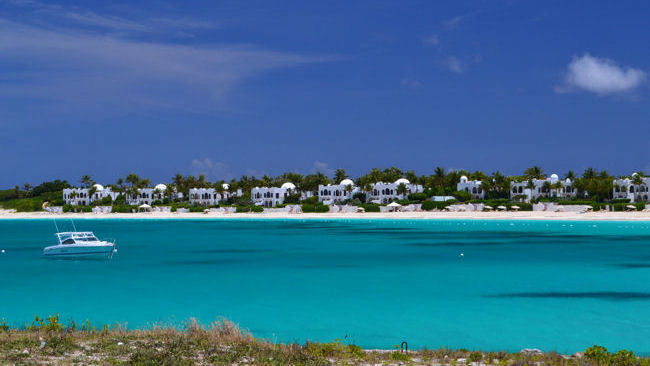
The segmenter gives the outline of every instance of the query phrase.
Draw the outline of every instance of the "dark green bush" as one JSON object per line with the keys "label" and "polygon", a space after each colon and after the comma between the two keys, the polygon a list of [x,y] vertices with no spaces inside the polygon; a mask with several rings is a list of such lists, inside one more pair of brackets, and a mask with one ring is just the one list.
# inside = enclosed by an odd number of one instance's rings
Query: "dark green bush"
{"label": "dark green bush", "polygon": [[376,204],[368,203],[364,204],[359,205],[359,207],[363,207],[366,212],[380,212],[380,205]]}
{"label": "dark green bush", "polygon": [[471,200],[471,193],[464,191],[457,191],[452,194],[458,201],[462,202],[466,202],[470,200]]}
{"label": "dark green bush", "polygon": [[306,204],[315,205],[319,203],[318,198],[317,196],[313,196],[305,199],[301,201],[302,204]]}

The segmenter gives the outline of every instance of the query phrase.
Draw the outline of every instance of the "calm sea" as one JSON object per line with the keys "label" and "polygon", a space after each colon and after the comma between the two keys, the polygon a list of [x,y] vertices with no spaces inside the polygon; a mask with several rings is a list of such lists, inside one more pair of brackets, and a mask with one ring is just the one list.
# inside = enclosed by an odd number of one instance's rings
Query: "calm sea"
{"label": "calm sea", "polygon": [[[159,322],[178,325],[191,316],[206,324],[222,316],[234,321],[257,336],[277,341],[334,340],[375,348],[388,348],[407,340],[411,348],[463,347],[472,349],[517,351],[526,346],[572,354],[596,343],[612,349],[626,348],[650,354],[650,222],[613,222],[421,220],[162,220],[76,219],[77,229],[94,231],[100,238],[118,238],[118,254],[110,261],[42,259],[42,248],[55,242],[53,220],[0,220],[0,284],[0,318],[17,327],[30,322],[34,316],[58,313],[67,321],[102,323],[126,322],[129,328],[147,327]],[[70,228],[69,221],[58,220],[59,227]]]}

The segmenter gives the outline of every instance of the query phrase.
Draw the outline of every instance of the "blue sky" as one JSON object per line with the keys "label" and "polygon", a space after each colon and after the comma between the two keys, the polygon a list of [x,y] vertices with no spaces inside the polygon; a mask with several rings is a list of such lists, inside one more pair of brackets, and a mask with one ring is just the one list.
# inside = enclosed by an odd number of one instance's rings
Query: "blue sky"
{"label": "blue sky", "polygon": [[0,127],[0,188],[58,178],[77,182],[81,174],[90,174],[99,182],[110,183],[132,171],[156,181],[168,181],[174,173],[205,174],[212,180],[293,171],[305,173],[343,168],[355,176],[375,167],[396,166],[429,175],[436,166],[517,174],[533,164],[559,174],[592,166],[617,174],[628,174],[633,170],[650,171],[650,124],[649,85],[650,3],[645,1],[611,2],[574,2],[474,1],[329,1],[325,2],[281,1],[90,2],[0,1]]}

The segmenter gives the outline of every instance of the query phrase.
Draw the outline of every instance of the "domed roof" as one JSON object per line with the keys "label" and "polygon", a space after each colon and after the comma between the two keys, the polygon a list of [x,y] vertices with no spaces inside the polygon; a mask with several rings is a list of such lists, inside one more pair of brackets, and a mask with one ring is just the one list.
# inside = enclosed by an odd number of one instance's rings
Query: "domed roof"
{"label": "domed roof", "polygon": [[409,180],[408,180],[404,178],[399,178],[401,179],[396,180],[394,183],[398,185],[403,183],[404,184],[410,184]]}
{"label": "domed roof", "polygon": [[282,184],[281,188],[284,189],[291,190],[295,190],[296,188],[296,186],[294,184],[290,182],[285,182],[287,183]]}
{"label": "domed roof", "polygon": [[460,177],[460,182],[463,183],[467,182],[468,180],[467,176],[464,176],[464,175]]}
{"label": "domed roof", "polygon": [[354,182],[350,179],[343,179],[340,183],[340,185],[354,185]]}
{"label": "domed roof", "polygon": [[167,187],[165,184],[159,184],[154,187],[155,190],[163,191],[166,191]]}
{"label": "domed roof", "polygon": [[634,174],[633,172],[631,176],[633,177],[638,175],[638,173],[634,172]]}
{"label": "domed roof", "polygon": [[222,186],[223,189],[226,190],[230,189],[230,185],[227,183],[223,183]]}
{"label": "domed roof", "polygon": [[566,178],[565,181],[565,183],[569,184],[573,183],[572,182],[570,178]]}
{"label": "domed roof", "polygon": [[559,178],[557,174],[553,174],[550,176],[550,180],[553,182],[557,182],[559,179]]}
{"label": "domed roof", "polygon": [[100,192],[104,190],[104,187],[102,185],[98,184],[94,184],[93,186],[97,192]]}

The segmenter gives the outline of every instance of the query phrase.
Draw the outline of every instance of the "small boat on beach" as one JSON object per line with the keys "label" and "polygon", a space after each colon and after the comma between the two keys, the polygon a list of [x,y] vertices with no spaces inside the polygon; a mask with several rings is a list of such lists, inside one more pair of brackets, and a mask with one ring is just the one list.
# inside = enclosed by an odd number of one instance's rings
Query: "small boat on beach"
{"label": "small boat on beach", "polygon": [[59,232],[55,234],[58,244],[44,248],[43,253],[43,257],[70,258],[77,258],[81,257],[88,258],[112,258],[113,253],[116,251],[114,242],[100,240],[95,236],[93,232],[78,232]]}

